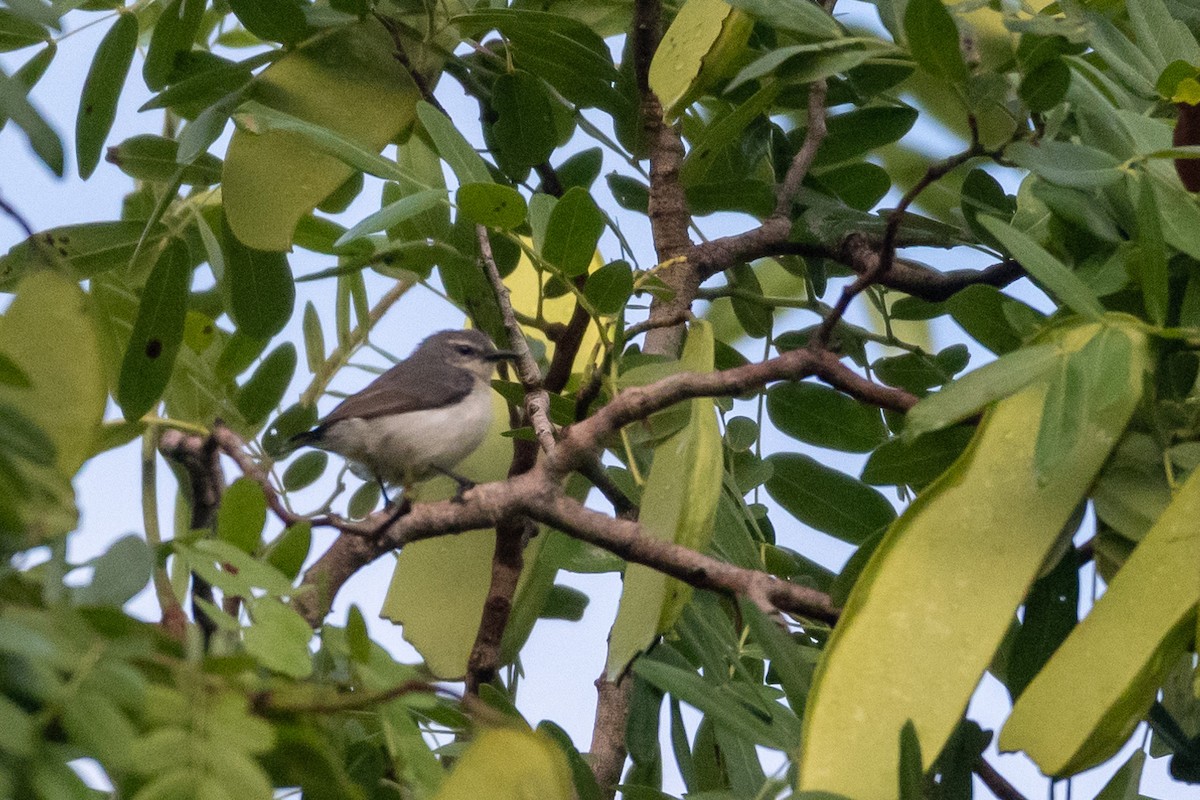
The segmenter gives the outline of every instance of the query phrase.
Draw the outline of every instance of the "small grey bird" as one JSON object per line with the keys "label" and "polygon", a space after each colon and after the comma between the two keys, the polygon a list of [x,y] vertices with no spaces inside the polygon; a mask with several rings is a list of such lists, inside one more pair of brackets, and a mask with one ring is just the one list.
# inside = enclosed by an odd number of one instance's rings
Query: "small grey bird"
{"label": "small grey bird", "polygon": [[386,371],[361,391],[348,397],[312,429],[291,438],[292,446],[310,446],[340,454],[368,469],[381,485],[390,484],[407,487],[440,474],[451,476],[459,485],[459,495],[474,484],[453,472],[454,467],[481,444],[493,420],[490,379],[498,361],[515,359],[514,353],[497,349],[489,337],[476,329],[440,331],[424,339],[410,356]]}

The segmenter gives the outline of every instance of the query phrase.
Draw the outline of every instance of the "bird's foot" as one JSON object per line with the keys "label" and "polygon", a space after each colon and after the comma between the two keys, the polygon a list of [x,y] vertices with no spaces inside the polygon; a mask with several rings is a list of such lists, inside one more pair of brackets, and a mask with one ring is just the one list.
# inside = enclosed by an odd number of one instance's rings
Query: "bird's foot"
{"label": "bird's foot", "polygon": [[398,504],[393,505],[391,504],[385,505],[384,511],[389,511],[387,519],[381,524],[377,531],[380,534],[412,510],[412,503],[406,498],[402,498]]}
{"label": "bird's foot", "polygon": [[475,488],[476,484],[468,479],[456,477],[457,485],[457,490],[451,501],[460,504],[465,503],[465,493],[471,489]]}

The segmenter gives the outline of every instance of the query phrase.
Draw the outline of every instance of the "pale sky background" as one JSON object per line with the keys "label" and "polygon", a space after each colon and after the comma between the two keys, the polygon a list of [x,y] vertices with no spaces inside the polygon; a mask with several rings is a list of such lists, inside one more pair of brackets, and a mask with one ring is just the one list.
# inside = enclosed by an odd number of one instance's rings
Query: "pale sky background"
{"label": "pale sky background", "polygon": [[[73,131],[80,87],[97,44],[112,23],[110,14],[74,13],[66,18],[71,35],[62,40],[55,60],[31,97],[62,137],[68,156],[67,177],[57,180],[31,154],[21,133],[11,124],[0,131],[0,196],[14,205],[36,230],[69,223],[118,219],[122,196],[131,189],[131,179],[103,161],[87,183],[79,180],[73,158]],[[591,599],[582,622],[540,621],[523,652],[524,676],[517,705],[531,723],[548,718],[565,728],[581,751],[589,748],[595,699],[593,683],[604,665],[607,632],[615,615],[621,585],[617,575],[589,576],[560,572],[556,581],[584,590]],[[83,522],[70,541],[69,559],[79,564],[104,552],[118,538],[141,529],[139,441],[89,461],[75,482]],[[403,298],[375,330],[372,341],[402,357],[429,332],[462,325],[462,313],[419,286]],[[395,625],[376,616],[392,572],[393,559],[385,556],[360,572],[338,596],[331,619],[340,624],[352,602],[362,607],[373,637],[404,661],[419,659]],[[1114,762],[1075,778],[1070,792],[1064,782],[1052,788],[1024,755],[990,755],[991,762],[1030,798],[1092,797],[1142,741],[1141,729]],[[854,548],[806,527],[779,509],[771,511],[779,542],[837,570]],[[142,58],[138,56],[126,84],[108,146],[139,133],[160,133],[162,120],[160,112],[136,113],[149,94],[140,78]],[[593,189],[603,209],[614,211],[644,266],[654,262],[646,217],[620,211],[608,195],[603,175],[614,170],[629,174],[628,167],[606,150],[604,167]],[[1009,709],[1007,692],[990,678],[985,678],[972,702],[969,714],[987,729],[997,730]],[[332,324],[333,281],[297,284],[296,314],[280,338],[299,342],[301,310],[311,298],[327,323]],[[478,106],[447,76],[436,92],[469,139],[479,143]],[[1147,765],[1142,793],[1165,800],[1200,800],[1200,788],[1174,783],[1166,775],[1166,758]],[[905,139],[934,155],[948,155],[956,146],[924,117]],[[962,248],[950,256],[939,250],[908,253],[943,267],[985,266],[989,261]],[[368,177],[367,188],[344,214],[334,217],[347,226],[378,208],[379,182]],[[709,237],[745,230],[753,221],[735,214],[700,218],[700,226]],[[163,531],[170,532],[175,482],[160,458],[159,491]],[[838,3],[840,18],[878,29],[873,6],[855,0]],[[294,275],[301,275],[331,266],[333,259],[298,250],[290,258]],[[865,457],[820,450],[816,456],[838,468],[857,476]],[[128,610],[146,619],[157,619],[159,610],[148,589],[129,602]],[[664,737],[665,790],[676,795],[684,791]],[[0,215],[0,253],[25,237],[9,218]],[[352,369],[343,371],[333,386],[351,392],[364,385],[372,376]],[[1046,310],[1048,301],[1024,280],[1009,292]],[[37,47],[0,55],[0,63],[9,74],[37,51]],[[962,337],[949,321],[933,328],[934,343],[944,347]],[[776,332],[812,323],[812,314],[779,314]],[[283,405],[293,403],[310,376],[302,361]],[[579,136],[552,158],[558,164],[571,152],[595,143]],[[390,281],[366,271],[368,289],[376,298]],[[764,451],[796,447],[796,443],[771,433]],[[780,754],[762,749],[767,774],[781,764]],[[387,365],[379,355],[364,350],[355,361]],[[312,553],[319,554],[333,537],[317,532]],[[610,233],[600,247],[611,258],[619,252]],[[986,351],[972,345],[972,368],[988,358]],[[760,340],[742,347],[749,358],[761,357]],[[976,797],[992,796],[976,778]],[[1092,581],[1090,564],[1080,578],[1085,588]],[[319,408],[327,412],[337,400],[325,398]],[[691,730],[699,718],[685,707]],[[107,418],[120,418],[119,410],[111,405]],[[223,156],[226,137],[212,151]],[[856,309],[853,321],[870,324]],[[272,519],[267,536],[280,530]],[[335,341],[333,330],[326,330],[326,342]],[[329,486],[333,468],[319,486]],[[238,474],[227,464],[230,480]],[[607,130],[602,117],[592,119]],[[664,704],[663,732],[668,730]],[[895,194],[880,205],[895,203]],[[1016,191],[1010,176],[1007,188]]]}

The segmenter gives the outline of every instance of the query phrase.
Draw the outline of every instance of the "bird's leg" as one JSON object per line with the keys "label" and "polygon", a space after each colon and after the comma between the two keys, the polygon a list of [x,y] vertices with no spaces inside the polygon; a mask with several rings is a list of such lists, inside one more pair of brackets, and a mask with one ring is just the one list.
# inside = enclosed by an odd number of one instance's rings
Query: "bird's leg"
{"label": "bird's leg", "polygon": [[385,502],[385,509],[392,503],[388,495],[384,481],[378,474],[374,477],[381,491],[382,496]]}
{"label": "bird's leg", "polygon": [[476,483],[450,470],[434,465],[432,469],[454,480],[457,485],[457,490],[452,500],[458,503],[464,502],[464,493],[475,487]]}
{"label": "bird's leg", "polygon": [[[407,496],[407,490],[402,493],[400,502],[393,507],[391,512],[385,521],[379,528],[377,532],[381,533],[393,524],[400,518],[411,511],[412,505]],[[384,510],[387,510],[394,505],[388,495],[385,484],[381,477],[376,476],[376,480],[380,488],[385,503]]]}

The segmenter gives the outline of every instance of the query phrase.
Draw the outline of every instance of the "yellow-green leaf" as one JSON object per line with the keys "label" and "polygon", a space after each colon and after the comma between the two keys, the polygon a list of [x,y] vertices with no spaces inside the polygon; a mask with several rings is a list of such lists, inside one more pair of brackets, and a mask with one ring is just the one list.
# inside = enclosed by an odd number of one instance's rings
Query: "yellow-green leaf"
{"label": "yellow-green leaf", "polygon": [[1107,587],[1107,591],[1021,695],[1001,735],[1001,747],[1006,750],[1023,750],[1049,775],[1070,775],[1100,763],[1116,753],[1149,709],[1168,670],[1188,648],[1194,631],[1195,608],[1200,595],[1200,532],[1195,523],[1200,514],[1200,472],[1195,470]]}
{"label": "yellow-green leaf", "polygon": [[95,328],[86,308],[87,298],[76,284],[53,272],[38,272],[27,277],[17,287],[16,296],[0,320],[0,349],[28,379],[30,386],[0,385],[0,402],[11,403],[50,436],[56,448],[58,469],[66,477],[72,476],[90,454],[99,429],[107,393]]}
{"label": "yellow-green leaf", "polygon": [[672,118],[678,115],[732,66],[745,48],[754,20],[742,10],[733,8],[722,0],[687,0],[680,9],[655,52],[649,71],[649,84],[661,102],[665,118]]}
{"label": "yellow-green leaf", "polygon": [[[251,90],[260,103],[333,131],[376,153],[412,123],[420,93],[406,69],[394,58],[392,41],[378,22],[372,20],[334,29],[280,58],[254,80]],[[335,157],[315,151],[300,134],[270,130],[258,135],[238,129],[232,138],[224,164],[223,199],[232,230],[245,245],[261,250],[285,251],[290,248],[296,223],[353,174],[353,169]]]}
{"label": "yellow-green leaf", "polygon": [[891,527],[856,584],[822,658],[806,712],[799,766],[799,789],[828,791],[860,800],[886,800],[895,796],[898,764],[897,736],[910,718],[923,748],[926,769],[942,748],[964,712],[971,695],[1007,631],[1015,612],[1140,399],[1150,353],[1146,336],[1119,317],[1108,316],[1104,326],[1093,323],[1057,328],[1043,338],[1060,344],[1065,357],[1081,349],[1106,327],[1130,340],[1131,358],[1110,403],[1090,405],[1071,456],[1041,484],[1034,474],[1034,450],[1050,378],[1044,375],[994,406],[959,461],[920,496]]}
{"label": "yellow-green leaf", "polygon": [[[685,426],[658,445],[643,489],[640,520],[644,535],[702,551],[708,545],[723,478],[722,446],[713,403],[708,397],[687,401],[690,416]],[[660,634],[672,626],[691,595],[688,586],[644,565],[629,564],[625,571],[623,591],[616,621],[610,637],[608,672],[611,679],[620,675],[628,664]],[[695,372],[709,372],[713,368],[714,342],[710,323],[698,320],[692,324],[680,363],[682,369]]]}
{"label": "yellow-green leaf", "polygon": [[496,728],[482,731],[470,744],[432,800],[477,800],[485,797],[491,800],[524,800],[535,797],[541,800],[570,800],[574,797],[570,769],[560,749],[551,739],[537,732],[514,728]]}

